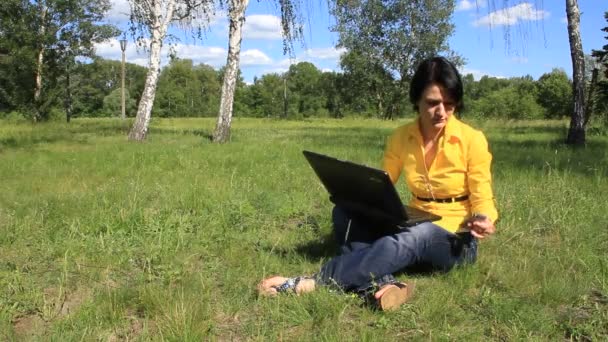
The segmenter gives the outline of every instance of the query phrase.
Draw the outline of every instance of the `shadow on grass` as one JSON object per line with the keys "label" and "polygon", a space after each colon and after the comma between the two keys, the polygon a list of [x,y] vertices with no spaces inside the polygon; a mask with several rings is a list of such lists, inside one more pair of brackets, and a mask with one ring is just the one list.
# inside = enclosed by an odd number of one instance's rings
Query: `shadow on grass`
{"label": "shadow on grass", "polygon": [[530,135],[545,134],[549,134],[557,136],[563,136],[565,140],[565,138],[569,128],[562,126],[547,126],[549,127],[541,126],[524,126],[520,127],[496,127],[491,130],[498,133],[513,135]]}
{"label": "shadow on grass", "polygon": [[[0,138],[0,148],[12,149],[25,148],[29,148],[44,144],[69,143],[84,144],[91,144],[88,139],[91,137],[123,136],[126,140],[131,128],[130,124],[120,121],[106,121],[90,122],[82,121],[59,125],[52,123],[40,123],[32,125],[25,130],[16,132],[11,136],[4,137]],[[207,131],[200,129],[183,129],[161,128],[151,127],[149,131],[151,135],[157,134],[166,135],[193,135],[202,137],[208,140],[212,140],[212,134]]]}
{"label": "shadow on grass", "polygon": [[564,144],[562,140],[541,141],[532,139],[520,140],[492,139],[490,143],[493,155],[494,171],[498,168],[509,168],[519,170],[538,170],[549,169],[561,171],[569,171],[584,175],[593,175],[599,173],[604,176],[608,176],[608,164],[607,159],[608,141],[593,140],[588,142],[585,147],[571,147]]}
{"label": "shadow on grass", "polygon": [[291,128],[281,129],[280,132],[283,135],[291,136],[306,145],[311,143],[318,146],[336,146],[344,148],[360,148],[366,150],[379,151],[383,151],[386,141],[391,131],[387,129],[373,127],[365,128],[358,127],[350,128],[346,128],[338,127],[334,128],[322,127],[316,127]]}
{"label": "shadow on grass", "polygon": [[206,130],[200,129],[182,129],[168,128],[154,127],[150,129],[150,134],[156,134],[179,135],[191,135],[203,137],[207,140],[211,141],[213,137],[212,133]]}
{"label": "shadow on grass", "polygon": [[65,143],[90,144],[89,140],[90,136],[97,137],[128,135],[129,128],[123,121],[99,121],[91,122],[81,121],[68,124],[64,123],[59,124],[54,122],[31,124],[20,126],[21,129],[10,133],[11,135],[0,138],[0,147],[16,149],[19,148],[28,148],[43,144]]}
{"label": "shadow on grass", "polygon": [[328,259],[333,257],[338,254],[338,246],[332,234],[328,234],[323,236],[316,240],[310,241],[296,247],[295,252],[305,257],[309,260],[316,262],[324,259]]}

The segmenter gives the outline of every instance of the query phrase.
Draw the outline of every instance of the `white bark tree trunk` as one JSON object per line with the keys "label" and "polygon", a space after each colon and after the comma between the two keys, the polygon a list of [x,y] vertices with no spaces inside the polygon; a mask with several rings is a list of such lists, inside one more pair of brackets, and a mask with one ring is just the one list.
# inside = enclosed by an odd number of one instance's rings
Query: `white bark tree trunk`
{"label": "white bark tree trunk", "polygon": [[35,85],[34,94],[34,99],[35,103],[38,103],[40,99],[41,95],[42,83],[42,71],[44,59],[44,55],[45,49],[46,48],[42,47],[38,50],[37,60],[36,63]]}
{"label": "white bark tree trunk", "polygon": [[[41,99],[42,83],[42,78],[44,58],[45,48],[41,42],[40,48],[39,46],[36,62],[35,84],[34,93],[34,104],[35,104],[37,113],[34,118],[37,121],[42,120],[41,115],[38,111],[40,104]],[[40,2],[38,5],[40,13],[40,19],[41,25],[40,25],[38,34],[41,39],[43,38],[46,32],[46,25],[45,21],[48,10],[44,2]]]}
{"label": "white bark tree trunk", "polygon": [[571,116],[570,126],[566,143],[573,145],[581,145],[585,144],[585,87],[584,76],[585,72],[584,57],[579,27],[580,25],[580,14],[577,0],[566,0],[566,7],[569,39],[573,71],[573,87],[574,107]]}
{"label": "white bark tree trunk", "polygon": [[213,142],[223,143],[228,141],[230,137],[230,129],[233,111],[234,96],[239,68],[240,54],[242,35],[242,27],[245,20],[245,11],[250,0],[231,0],[230,4],[229,13],[230,26],[229,31],[229,44],[227,62],[224,75],[220,107],[218,118],[215,130],[213,134]]}
{"label": "white bark tree trunk", "polygon": [[169,24],[171,22],[176,3],[176,0],[170,0],[167,4],[165,15],[163,17],[163,9],[160,1],[154,1],[150,17],[153,22],[150,27],[151,29],[150,53],[148,71],[144,88],[139,104],[135,121],[131,130],[128,136],[129,140],[142,141],[146,138],[147,134],[153,106],[158,78],[160,73],[161,51],[163,41],[166,35]]}

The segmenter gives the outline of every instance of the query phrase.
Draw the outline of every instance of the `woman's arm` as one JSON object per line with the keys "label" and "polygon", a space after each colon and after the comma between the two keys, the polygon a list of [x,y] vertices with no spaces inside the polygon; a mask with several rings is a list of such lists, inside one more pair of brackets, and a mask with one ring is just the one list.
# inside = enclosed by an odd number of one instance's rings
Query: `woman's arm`
{"label": "woman's arm", "polygon": [[383,169],[388,173],[391,180],[394,184],[397,182],[400,176],[403,169],[403,161],[401,155],[403,149],[402,142],[402,135],[401,130],[396,130],[389,138],[385,150],[383,160]]}
{"label": "woman's arm", "polygon": [[498,213],[496,209],[492,187],[491,166],[492,156],[489,150],[488,143],[483,133],[479,131],[474,131],[469,142],[467,177],[469,192],[469,198],[471,205],[471,209],[473,216],[467,223],[474,232],[481,236],[475,236],[482,237],[495,231],[494,223],[498,217]]}

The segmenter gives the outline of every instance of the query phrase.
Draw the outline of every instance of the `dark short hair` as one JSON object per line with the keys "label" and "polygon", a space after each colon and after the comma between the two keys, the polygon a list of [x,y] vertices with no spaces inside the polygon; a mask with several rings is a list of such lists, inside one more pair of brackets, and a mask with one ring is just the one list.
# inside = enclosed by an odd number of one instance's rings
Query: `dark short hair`
{"label": "dark short hair", "polygon": [[444,57],[434,57],[425,60],[419,65],[411,81],[409,93],[410,101],[413,105],[415,110],[418,111],[418,103],[425,89],[433,83],[440,85],[446,90],[448,94],[456,104],[456,111],[459,112],[464,108],[463,97],[463,85],[460,74],[454,65]]}

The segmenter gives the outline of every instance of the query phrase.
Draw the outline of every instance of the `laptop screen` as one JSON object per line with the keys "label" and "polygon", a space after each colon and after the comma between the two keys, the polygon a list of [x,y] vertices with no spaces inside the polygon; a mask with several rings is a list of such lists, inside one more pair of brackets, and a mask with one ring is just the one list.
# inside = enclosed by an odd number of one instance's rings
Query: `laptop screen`
{"label": "laptop screen", "polygon": [[346,161],[308,151],[303,151],[305,156],[315,172],[329,193],[331,201],[353,211],[387,221],[398,223],[407,219],[404,207],[388,175],[385,171]]}

